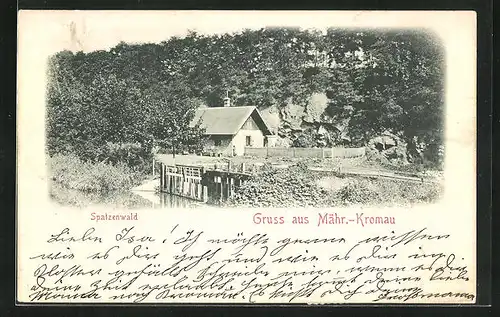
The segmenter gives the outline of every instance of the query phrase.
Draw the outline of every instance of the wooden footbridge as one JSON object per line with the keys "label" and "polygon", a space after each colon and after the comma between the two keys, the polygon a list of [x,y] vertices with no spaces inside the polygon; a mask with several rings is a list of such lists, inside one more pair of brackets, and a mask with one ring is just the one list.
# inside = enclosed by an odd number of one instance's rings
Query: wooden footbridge
{"label": "wooden footbridge", "polygon": [[232,196],[236,188],[242,185],[253,174],[247,170],[244,163],[237,166],[232,165],[230,161],[225,163],[205,161],[188,164],[190,162],[183,159],[181,164],[168,160],[158,161],[160,168],[160,191],[162,192],[180,196],[202,202],[216,203],[227,199]]}

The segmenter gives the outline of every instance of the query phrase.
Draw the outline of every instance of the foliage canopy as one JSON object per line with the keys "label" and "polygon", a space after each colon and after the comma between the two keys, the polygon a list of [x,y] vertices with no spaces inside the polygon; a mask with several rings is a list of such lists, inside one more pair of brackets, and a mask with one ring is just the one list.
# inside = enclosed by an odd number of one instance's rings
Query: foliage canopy
{"label": "foliage canopy", "polygon": [[[120,43],[109,51],[97,51],[88,53],[63,51],[52,56],[49,63],[48,110],[48,153],[74,152],[84,159],[101,160],[106,156],[104,145],[108,143],[139,143],[148,153],[156,145],[164,147],[183,146],[192,149],[199,147],[202,131],[187,128],[196,108],[203,104],[207,106],[220,106],[227,90],[236,105],[255,105],[261,109],[272,107],[282,109],[292,104],[305,108],[303,119],[314,117],[312,125],[337,127],[339,122],[347,122],[345,131],[352,146],[364,145],[372,137],[385,131],[389,131],[406,140],[410,154],[418,155],[418,149],[442,145],[443,126],[442,122],[444,69],[443,50],[433,35],[423,30],[399,30],[395,31],[334,29],[323,32],[293,28],[267,28],[220,35],[203,35],[192,31],[184,38],[173,37],[159,44],[132,44]],[[326,106],[311,110],[310,96],[316,93],[324,93],[328,98]],[[308,127],[310,134],[294,142],[305,146],[314,146],[316,130]],[[278,128],[280,135],[288,136],[294,141],[293,129],[283,124]],[[337,138],[329,138],[331,145],[341,141]]]}

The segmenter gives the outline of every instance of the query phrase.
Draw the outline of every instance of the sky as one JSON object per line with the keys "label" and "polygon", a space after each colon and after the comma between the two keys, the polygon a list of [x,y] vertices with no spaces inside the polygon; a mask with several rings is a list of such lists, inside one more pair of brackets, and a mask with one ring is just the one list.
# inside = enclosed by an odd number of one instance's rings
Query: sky
{"label": "sky", "polygon": [[[45,42],[44,48],[48,50],[49,54],[65,49],[82,51],[107,50],[115,46],[121,41],[128,43],[158,43],[174,36],[185,36],[189,30],[193,30],[203,34],[237,32],[246,28],[255,29],[266,27],[282,27],[287,26],[325,30],[330,27],[425,27],[448,32],[446,20],[451,18],[456,20],[456,15],[441,12],[353,11],[76,11],[34,11],[24,10],[19,13],[32,23],[43,25],[45,30],[50,32],[51,36],[50,41]],[[42,36],[45,34],[37,34],[37,37]]]}

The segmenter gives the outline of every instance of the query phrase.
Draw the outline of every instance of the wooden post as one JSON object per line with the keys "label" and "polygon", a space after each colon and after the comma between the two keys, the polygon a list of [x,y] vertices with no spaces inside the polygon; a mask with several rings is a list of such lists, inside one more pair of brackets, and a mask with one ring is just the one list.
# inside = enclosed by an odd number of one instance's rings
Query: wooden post
{"label": "wooden post", "polygon": [[163,178],[163,186],[162,191],[167,192],[169,192],[169,184],[170,186],[169,180],[169,176],[167,175],[163,176],[163,171],[161,168],[160,173],[160,178]]}
{"label": "wooden post", "polygon": [[225,192],[226,189],[224,187],[226,186],[224,186],[226,181],[225,177],[221,176],[221,201],[223,201],[226,193]]}
{"label": "wooden post", "polygon": [[155,160],[153,156],[152,163],[152,169],[153,179],[155,176]]}
{"label": "wooden post", "polygon": [[161,167],[160,178],[160,192],[163,191],[164,187],[163,172],[162,174],[163,168],[163,164],[161,164],[160,167]]}
{"label": "wooden post", "polygon": [[168,175],[168,191],[171,195],[173,192],[173,177],[175,176],[171,175]]}
{"label": "wooden post", "polygon": [[196,198],[197,196],[196,192],[197,184],[196,184],[194,179],[191,179],[190,182],[190,197],[192,198]]}
{"label": "wooden post", "polygon": [[[175,195],[177,192],[177,177],[176,175],[172,175],[172,188],[173,186],[172,190]],[[175,174],[177,174],[176,172]]]}
{"label": "wooden post", "polygon": [[171,195],[173,192],[173,176],[174,175],[171,174],[167,175],[168,179],[168,187],[169,189],[168,191]]}
{"label": "wooden post", "polygon": [[197,194],[198,200],[202,201],[203,199],[203,186],[202,179],[200,179],[197,186]]}
{"label": "wooden post", "polygon": [[169,188],[168,192],[171,194],[173,194],[174,178],[173,180],[174,176],[170,174],[169,176],[168,174],[168,188]]}
{"label": "wooden post", "polygon": [[219,190],[218,194],[219,196],[219,200],[222,201],[223,190],[222,189],[222,176],[217,176],[217,179],[219,186],[218,185]]}
{"label": "wooden post", "polygon": [[168,168],[167,170],[168,166],[166,165],[164,163],[160,172],[160,174],[163,179],[163,187],[164,189],[167,184],[168,172],[167,174]]}
{"label": "wooden post", "polygon": [[205,181],[206,185],[203,185],[202,190],[202,197],[204,202],[207,202],[208,200],[208,196],[211,185],[211,177],[210,179],[209,175],[207,175],[203,177],[205,177]]}
{"label": "wooden post", "polygon": [[162,166],[161,173],[161,178],[163,178],[163,187],[165,187],[166,177],[167,177],[166,175],[167,167],[164,163]]}

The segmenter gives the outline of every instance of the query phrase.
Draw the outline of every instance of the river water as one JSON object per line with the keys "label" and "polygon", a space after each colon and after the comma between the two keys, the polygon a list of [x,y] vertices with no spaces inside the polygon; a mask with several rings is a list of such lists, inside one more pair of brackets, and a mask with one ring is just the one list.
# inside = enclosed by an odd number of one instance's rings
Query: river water
{"label": "river water", "polygon": [[121,208],[132,209],[149,208],[160,209],[183,208],[192,208],[202,205],[199,202],[165,193],[143,192],[121,191],[105,193],[92,193],[66,188],[54,182],[50,185],[50,197],[56,202],[62,205],[79,207],[83,208],[93,205],[97,205],[109,208]]}

